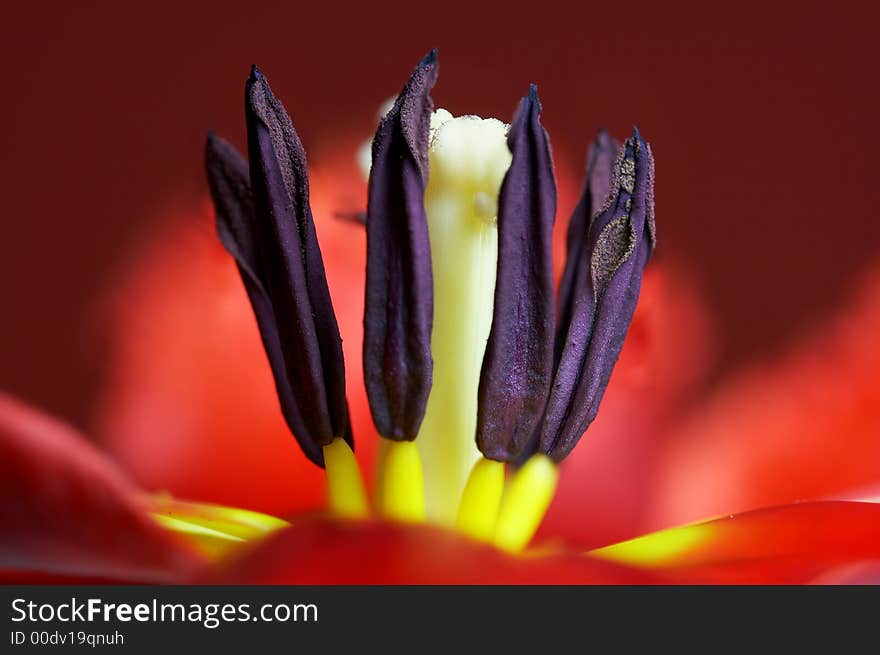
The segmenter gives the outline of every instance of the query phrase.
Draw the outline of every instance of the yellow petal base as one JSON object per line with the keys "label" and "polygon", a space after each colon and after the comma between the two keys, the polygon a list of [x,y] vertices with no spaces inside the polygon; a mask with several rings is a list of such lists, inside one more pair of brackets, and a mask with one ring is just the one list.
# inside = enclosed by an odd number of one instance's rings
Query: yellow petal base
{"label": "yellow petal base", "polygon": [[591,551],[589,555],[632,566],[647,568],[672,565],[678,560],[706,542],[711,536],[711,527],[704,525],[693,525],[663,530]]}
{"label": "yellow petal base", "polygon": [[244,542],[260,538],[289,525],[286,521],[269,515],[242,509],[206,503],[201,503],[178,500],[166,494],[157,494],[146,497],[149,510],[154,519],[166,529],[176,534],[190,543],[205,556],[211,559],[219,559]]}

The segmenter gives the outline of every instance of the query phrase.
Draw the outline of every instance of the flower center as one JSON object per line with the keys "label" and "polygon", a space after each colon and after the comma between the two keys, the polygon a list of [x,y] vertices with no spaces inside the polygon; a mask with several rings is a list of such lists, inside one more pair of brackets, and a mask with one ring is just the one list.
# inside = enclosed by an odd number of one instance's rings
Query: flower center
{"label": "flower center", "polygon": [[[552,235],[556,212],[556,182],[536,85],[522,98],[511,125],[474,116],[454,117],[442,108],[434,112],[430,92],[438,75],[435,49],[422,58],[379,125],[371,145],[366,219],[367,247],[363,357],[364,380],[373,421],[382,440],[376,506],[380,515],[391,520],[432,521],[515,552],[526,546],[550,504],[558,477],[557,463],[569,453],[594,418],[634,311],[642,272],[654,246],[652,156],[636,129],[623,146],[603,132],[592,146],[585,190],[568,227],[568,258],[558,294],[553,292]],[[237,262],[260,328],[285,419],[307,458],[326,469],[330,508],[338,517],[369,517],[370,507],[354,454],[342,346],[308,200],[308,173],[304,149],[282,104],[272,93],[263,74],[254,66],[245,88],[250,164],[225,141],[209,135],[205,156],[221,241]],[[506,485],[506,463],[519,467]]]}
{"label": "flower center", "polygon": [[[431,114],[429,149],[430,174],[424,200],[431,245],[431,258],[434,289],[434,319],[430,345],[434,363],[431,390],[418,438],[411,442],[382,441],[376,504],[382,516],[404,521],[427,521],[455,528],[470,536],[515,551],[524,547],[542,519],[556,486],[557,468],[547,456],[535,455],[513,478],[505,494],[505,464],[480,457],[475,441],[480,373],[492,322],[498,253],[498,199],[501,185],[513,159],[506,140],[510,126],[496,119],[473,116],[455,117],[442,107]],[[343,439],[324,448],[331,509],[340,516],[365,517],[370,513],[354,458]],[[366,178],[370,169],[370,143],[366,142],[357,156]]]}

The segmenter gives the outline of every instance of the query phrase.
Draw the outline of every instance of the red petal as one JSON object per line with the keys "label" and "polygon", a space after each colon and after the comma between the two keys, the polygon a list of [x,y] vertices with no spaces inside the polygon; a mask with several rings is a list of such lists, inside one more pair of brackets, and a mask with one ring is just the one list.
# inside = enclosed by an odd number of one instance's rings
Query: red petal
{"label": "red petal", "polygon": [[837,567],[827,571],[811,582],[816,584],[831,585],[880,585],[880,559],[872,559],[864,561],[852,563]]}
{"label": "red petal", "polygon": [[409,525],[373,522],[350,522],[309,517],[275,534],[236,561],[212,573],[204,582],[227,584],[646,584],[659,581],[654,574],[575,554],[552,553],[512,556],[487,545],[477,543],[452,532],[422,525]]}
{"label": "red petal", "polygon": [[753,367],[722,388],[703,408],[691,415],[671,437],[669,453],[663,458],[655,500],[654,525],[679,524],[709,515],[789,503],[797,500],[851,497],[851,490],[880,483],[880,342],[876,337],[880,329],[880,274],[878,270],[852,308],[824,328],[823,332],[801,343],[792,353],[770,365]]}
{"label": "red petal", "polygon": [[741,584],[799,584],[827,580],[846,580],[849,573],[867,580],[878,572],[877,563],[880,559],[880,504],[848,502],[816,502],[764,509],[684,527],[666,530],[593,552],[615,561],[661,573],[676,583]]}
{"label": "red petal", "polygon": [[181,579],[201,563],[197,556],[172,538],[151,519],[137,500],[138,490],[129,484],[110,461],[70,428],[0,393],[0,568],[32,571],[81,578],[123,579],[128,581],[167,582]]}

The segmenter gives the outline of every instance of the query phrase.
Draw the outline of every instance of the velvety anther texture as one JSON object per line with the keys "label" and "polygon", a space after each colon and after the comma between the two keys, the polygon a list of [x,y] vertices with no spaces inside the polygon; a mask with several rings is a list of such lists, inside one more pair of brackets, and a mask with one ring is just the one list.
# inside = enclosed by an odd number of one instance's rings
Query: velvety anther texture
{"label": "velvety anther texture", "polygon": [[477,426],[477,446],[486,457],[501,461],[514,461],[528,445],[543,411],[552,380],[554,317],[552,246],[552,232],[556,209],[556,186],[547,134],[540,122],[541,109],[536,90],[532,85],[529,95],[522,100],[508,134],[508,146],[513,156],[499,193],[498,228],[498,260],[492,324],[481,371]]}
{"label": "velvety anther texture", "polygon": [[382,120],[373,141],[367,217],[367,262],[364,328],[364,377],[373,419],[380,434],[393,440],[411,440],[416,437],[424,415],[432,380],[433,362],[430,345],[433,316],[433,284],[430,249],[424,195],[428,180],[428,145],[432,101],[429,94],[437,78],[437,53],[433,51],[420,61],[389,112]]}
{"label": "velvety anther texture", "polygon": [[[539,438],[538,449],[559,461],[570,452],[594,418],[620,351],[638,299],[642,273],[654,246],[653,158],[649,147],[636,130],[621,148],[611,172],[610,191],[603,205],[590,221],[585,242],[587,257],[576,233],[569,235],[569,250],[561,318],[557,350],[558,363]],[[601,163],[614,144],[601,136],[593,150],[597,162],[591,168],[584,194],[590,196],[590,204],[602,196],[605,176]],[[583,197],[579,210],[587,202]],[[582,216],[575,218],[583,225]]]}
{"label": "velvety anther texture", "polygon": [[578,287],[575,283],[579,269],[588,265],[589,253],[587,244],[590,220],[605,204],[610,189],[614,164],[616,160],[620,145],[606,130],[600,130],[594,142],[590,147],[587,158],[586,177],[581,197],[569,221],[566,236],[566,260],[558,294],[558,315],[554,364],[558,366],[571,320]]}
{"label": "velvety anther texture", "polygon": [[330,298],[308,198],[308,175],[304,149],[282,105],[273,95],[265,78],[255,66],[246,86],[245,100],[250,166],[228,143],[209,134],[205,160],[216,211],[220,240],[235,259],[255,313],[285,419],[306,455],[316,464],[323,465],[322,447],[338,436],[352,441],[345,395],[345,375],[340,335]]}

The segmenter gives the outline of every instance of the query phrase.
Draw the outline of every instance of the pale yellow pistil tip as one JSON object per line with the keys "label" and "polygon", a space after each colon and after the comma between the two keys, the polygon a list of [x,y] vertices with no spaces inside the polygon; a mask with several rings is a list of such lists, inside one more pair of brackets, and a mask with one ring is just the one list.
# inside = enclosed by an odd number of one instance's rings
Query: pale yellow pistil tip
{"label": "pale yellow pistil tip", "polygon": [[491,541],[494,533],[504,486],[504,463],[482,458],[473,467],[463,492],[456,521],[456,528],[464,534],[481,541]]}
{"label": "pale yellow pistil tip", "polygon": [[346,441],[340,437],[323,447],[328,490],[329,507],[331,511],[338,516],[348,518],[366,518],[369,514],[369,508],[365,489],[358,464],[351,449]]}
{"label": "pale yellow pistil tip", "polygon": [[538,454],[531,457],[516,473],[502,499],[494,536],[495,545],[505,550],[517,552],[526,547],[537,530],[552,500],[558,481],[558,468],[550,458],[542,454]]}
{"label": "pale yellow pistil tip", "polygon": [[425,508],[424,483],[421,458],[415,443],[411,441],[389,441],[386,446],[382,463],[383,470],[380,475],[380,491],[378,495],[379,511],[383,517],[394,520],[410,522],[421,522],[425,520]]}

